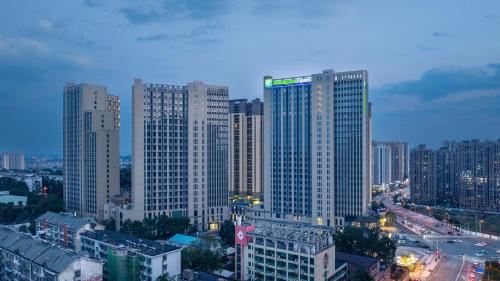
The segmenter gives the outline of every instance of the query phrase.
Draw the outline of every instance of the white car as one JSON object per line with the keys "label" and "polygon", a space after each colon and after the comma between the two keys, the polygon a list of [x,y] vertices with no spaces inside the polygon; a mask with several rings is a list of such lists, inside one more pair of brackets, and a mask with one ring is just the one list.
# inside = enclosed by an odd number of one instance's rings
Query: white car
{"label": "white car", "polygon": [[453,241],[457,243],[462,243],[463,241],[459,239],[454,239]]}
{"label": "white car", "polygon": [[479,243],[474,244],[479,247],[483,247],[487,245],[486,243],[482,242],[477,242]]}

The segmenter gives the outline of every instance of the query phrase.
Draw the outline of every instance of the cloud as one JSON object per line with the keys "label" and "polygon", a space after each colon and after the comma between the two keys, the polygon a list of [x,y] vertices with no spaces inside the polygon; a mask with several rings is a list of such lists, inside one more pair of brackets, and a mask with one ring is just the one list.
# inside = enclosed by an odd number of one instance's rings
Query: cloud
{"label": "cloud", "polygon": [[434,31],[432,35],[435,37],[439,37],[443,38],[444,37],[449,37],[449,34],[445,32],[441,32],[437,31],[435,33]]}
{"label": "cloud", "polygon": [[431,69],[423,73],[420,79],[385,85],[371,89],[370,94],[373,105],[373,128],[374,138],[410,140],[413,144],[425,143],[435,146],[448,139],[457,140],[475,138],[482,138],[497,139],[500,125],[500,64],[490,64],[483,67],[441,67]]}
{"label": "cloud", "polygon": [[33,39],[21,37],[22,38],[9,38],[0,36],[0,55],[9,56],[16,56],[27,53],[35,53],[43,55],[47,55],[50,53],[50,49],[43,43],[39,41]]}
{"label": "cloud", "polygon": [[121,9],[121,11],[129,21],[130,23],[135,24],[142,24],[152,22],[160,18],[160,16],[157,11],[151,10],[146,11],[142,9],[144,8],[134,7],[128,7],[130,8],[125,8]]}
{"label": "cloud", "polygon": [[431,52],[436,51],[439,49],[432,47],[424,46],[420,46],[419,50],[420,49],[422,51],[427,52]]}
{"label": "cloud", "polygon": [[211,20],[225,14],[231,5],[230,0],[213,0],[209,1],[187,0],[165,0],[163,1],[143,1],[139,3],[135,3],[129,6],[120,9],[121,13],[128,19],[130,23],[138,25],[155,22],[161,22],[166,23],[181,20]]}
{"label": "cloud", "polygon": [[43,32],[48,33],[52,32],[54,30],[54,26],[53,23],[47,20],[41,19],[38,23],[37,25],[38,29],[39,30]]}
{"label": "cloud", "polygon": [[11,150],[22,151],[26,153],[39,152],[60,153],[62,146],[61,142],[62,136],[62,88],[64,84],[81,75],[85,68],[59,56],[46,55],[35,53],[26,53],[22,55],[10,56],[0,55],[0,128],[5,132],[9,132],[9,138],[0,138],[0,147]]}
{"label": "cloud", "polygon": [[144,42],[169,41],[173,44],[186,42],[191,44],[195,44],[206,45],[217,43],[222,41],[221,39],[216,37],[212,35],[213,32],[222,28],[219,24],[204,24],[203,25],[192,28],[189,32],[177,34],[161,33],[137,37],[136,40],[139,42]]}
{"label": "cloud", "polygon": [[92,8],[96,8],[103,4],[104,1],[105,3],[105,0],[85,0],[84,3],[87,7]]}
{"label": "cloud", "polygon": [[448,94],[442,97],[435,99],[433,103],[452,103],[461,102],[474,99],[500,97],[500,88],[496,89],[483,89],[463,91]]}
{"label": "cloud", "polygon": [[137,37],[137,41],[142,42],[157,41],[161,41],[171,39],[172,37],[166,34],[153,34],[155,35],[141,36]]}

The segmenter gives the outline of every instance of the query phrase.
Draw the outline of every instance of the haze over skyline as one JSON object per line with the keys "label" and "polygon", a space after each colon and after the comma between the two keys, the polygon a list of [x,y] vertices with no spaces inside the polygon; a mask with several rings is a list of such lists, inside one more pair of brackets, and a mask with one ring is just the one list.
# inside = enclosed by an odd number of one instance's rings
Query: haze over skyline
{"label": "haze over skyline", "polygon": [[373,140],[407,140],[412,147],[420,143],[438,147],[443,140],[482,139],[500,139],[500,18],[500,3],[496,1],[418,1],[402,3],[398,1],[321,1],[306,5],[301,1],[231,1],[227,0],[207,1],[94,1],[54,1],[8,1],[0,12],[0,151],[21,151],[27,153],[62,153],[62,89],[67,82],[82,82],[105,85],[110,93],[121,97],[121,154],[128,154],[131,150],[131,89],[134,77],[145,81],[181,85],[194,80],[201,80],[208,84],[229,85],[230,98],[263,98],[262,76],[284,77],[314,73],[331,68],[337,71],[368,69],[370,82],[370,98],[373,104]]}

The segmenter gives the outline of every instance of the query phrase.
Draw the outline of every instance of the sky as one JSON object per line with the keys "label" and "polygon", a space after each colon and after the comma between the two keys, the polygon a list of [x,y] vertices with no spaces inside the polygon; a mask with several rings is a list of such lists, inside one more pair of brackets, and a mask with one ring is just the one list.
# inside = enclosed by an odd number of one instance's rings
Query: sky
{"label": "sky", "polygon": [[285,77],[318,73],[326,69],[341,71],[365,69],[369,72],[369,93],[373,108],[372,125],[373,140],[407,140],[411,145],[424,144],[437,148],[444,140],[483,139],[500,139],[500,0],[469,1],[459,0],[431,1],[285,0],[243,0],[239,1],[221,0],[202,1],[198,0],[125,0],[121,1],[101,0],[72,1],[62,0],[4,0],[0,12],[0,151],[21,151],[27,154],[62,153],[62,90],[67,82],[83,82],[105,85],[110,93],[121,97],[121,154],[128,154],[131,150],[131,89],[134,78],[140,78],[147,82],[181,85],[198,79],[210,84],[230,86],[230,98],[257,98],[263,95],[262,76]]}

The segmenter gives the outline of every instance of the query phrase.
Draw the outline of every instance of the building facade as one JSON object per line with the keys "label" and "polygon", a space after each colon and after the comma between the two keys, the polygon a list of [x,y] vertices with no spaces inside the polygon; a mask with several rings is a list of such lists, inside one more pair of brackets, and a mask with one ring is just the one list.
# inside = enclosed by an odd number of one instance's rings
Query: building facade
{"label": "building facade", "polygon": [[46,241],[61,247],[73,250],[74,251],[79,251],[80,247],[80,235],[84,232],[104,229],[104,226],[97,224],[93,218],[80,218],[68,213],[59,213],[47,212],[35,219],[36,232],[36,236]]}
{"label": "building facade", "polygon": [[96,259],[104,263],[104,279],[112,281],[156,281],[160,276],[168,274],[172,278],[177,278],[181,272],[181,248],[171,245],[143,239],[113,231],[99,230],[100,231],[86,232],[81,235],[81,252],[88,254],[90,258]]}
{"label": "building facade", "polygon": [[88,84],[76,84],[70,83],[65,86],[63,95],[64,113],[63,123],[64,129],[63,149],[64,153],[64,163],[63,167],[64,179],[64,199],[67,212],[74,212],[80,216],[93,216],[100,220],[104,218],[104,205],[114,196],[120,193],[119,180],[119,139],[120,117],[120,104],[119,97],[108,94],[105,87]]}
{"label": "building facade", "polygon": [[15,152],[8,152],[4,153],[0,153],[0,171],[1,169],[10,170],[25,170],[25,157],[23,153]]}
{"label": "building facade", "polygon": [[384,142],[372,141],[373,163],[373,170],[372,177],[374,185],[389,185],[392,181],[391,173],[392,171],[392,157],[391,146]]}
{"label": "building facade", "polygon": [[453,204],[452,183],[453,180],[452,175],[452,152],[449,146],[444,146],[439,149],[435,151],[436,167],[436,203],[439,205],[448,205]]}
{"label": "building facade", "polygon": [[103,281],[103,267],[102,263],[81,256],[69,251],[56,247],[44,242],[34,239],[27,235],[4,227],[0,227],[0,280],[7,281],[30,280],[57,281],[72,281],[76,280],[85,281]]}
{"label": "building facade", "polygon": [[322,73],[306,76],[275,79],[269,76],[264,77],[264,174],[264,186],[269,187],[264,189],[264,199],[266,211],[274,214],[278,219],[289,216],[298,217],[310,217],[313,224],[333,226],[337,224],[336,216],[357,216],[366,214],[371,200],[371,166],[370,105],[368,101],[368,75],[366,71],[338,72],[327,70]]}
{"label": "building facade", "polygon": [[218,228],[218,224],[228,217],[228,128],[229,122],[228,101],[228,88],[224,86],[211,86],[198,81],[182,86],[144,83],[139,79],[135,79],[133,87],[133,162],[132,178],[133,188],[132,193],[134,209],[138,218],[163,215],[188,217],[191,223],[197,225],[199,229],[209,229]]}
{"label": "building facade", "polygon": [[347,268],[344,264],[336,266],[334,242],[332,236],[333,232],[332,228],[314,226],[297,223],[293,224],[282,222],[261,221],[253,225],[237,225],[235,229],[236,259],[235,276],[237,280],[274,280],[278,281],[293,280],[345,280]]}
{"label": "building facade", "polygon": [[412,196],[416,201],[422,204],[432,205],[436,204],[455,207],[488,211],[500,211],[500,140],[490,141],[471,140],[458,142],[452,141],[446,141],[442,147],[437,150],[433,150],[422,146],[412,150],[411,157],[411,175],[410,184]]}
{"label": "building facade", "polygon": [[436,193],[437,195],[436,186],[436,155],[433,150],[424,145],[420,145],[416,148],[411,150],[410,155],[410,192],[411,198],[416,204],[431,205],[436,205]]}
{"label": "building facade", "polygon": [[262,189],[263,184],[263,102],[259,99],[255,99],[249,103],[247,99],[229,100],[229,166],[229,185],[231,197],[250,197],[256,199],[262,199],[263,195]]}
{"label": "building facade", "polygon": [[457,201],[460,208],[496,211],[500,211],[500,140],[496,141],[485,141],[473,140],[454,143],[453,172],[455,180],[454,182]]}

